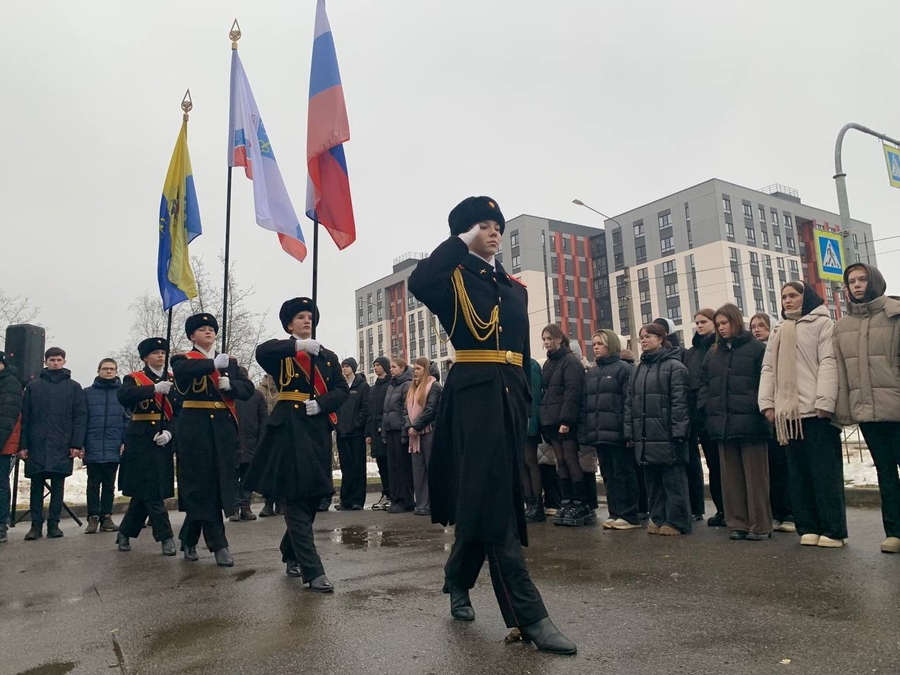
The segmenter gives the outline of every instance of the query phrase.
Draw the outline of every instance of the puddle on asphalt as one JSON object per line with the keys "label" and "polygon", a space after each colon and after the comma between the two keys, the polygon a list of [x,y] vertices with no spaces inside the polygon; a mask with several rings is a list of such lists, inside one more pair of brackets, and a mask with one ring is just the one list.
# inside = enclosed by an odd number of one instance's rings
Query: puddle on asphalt
{"label": "puddle on asphalt", "polygon": [[234,575],[235,581],[238,582],[245,580],[252,576],[256,573],[256,569],[249,569],[247,570],[240,571]]}
{"label": "puddle on asphalt", "polygon": [[149,653],[153,654],[167,650],[181,650],[215,635],[234,628],[234,624],[222,618],[215,617],[184,623],[159,630],[153,637],[148,648]]}
{"label": "puddle on asphalt", "polygon": [[412,531],[408,532],[383,529],[379,526],[350,526],[331,530],[323,531],[334,543],[341,544],[349,548],[358,550],[362,549],[404,547],[411,546],[424,542],[431,542],[443,535],[443,530],[432,532]]}
{"label": "puddle on asphalt", "polygon": [[19,673],[17,675],[64,675],[74,669],[78,662],[52,662],[35,667]]}

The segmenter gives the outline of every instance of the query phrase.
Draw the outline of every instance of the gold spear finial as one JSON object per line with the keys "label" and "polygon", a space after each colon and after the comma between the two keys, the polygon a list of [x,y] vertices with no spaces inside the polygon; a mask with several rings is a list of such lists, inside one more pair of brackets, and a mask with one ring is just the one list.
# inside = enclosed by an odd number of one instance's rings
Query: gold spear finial
{"label": "gold spear finial", "polygon": [[239,47],[237,43],[241,36],[241,31],[237,19],[235,18],[230,31],[229,36],[232,41],[232,49],[235,50]]}
{"label": "gold spear finial", "polygon": [[189,88],[188,88],[184,97],[181,103],[181,107],[184,113],[183,115],[183,119],[186,123],[189,117],[189,113],[192,109],[193,106]]}

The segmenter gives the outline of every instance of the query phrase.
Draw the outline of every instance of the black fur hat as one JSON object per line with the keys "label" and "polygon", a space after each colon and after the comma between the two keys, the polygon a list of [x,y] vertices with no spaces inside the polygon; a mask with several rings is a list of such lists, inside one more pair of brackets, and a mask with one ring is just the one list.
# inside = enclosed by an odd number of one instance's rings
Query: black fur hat
{"label": "black fur hat", "polygon": [[219,332],[219,327],[216,317],[210,313],[203,313],[199,314],[196,314],[188,318],[185,323],[185,328],[186,336],[190,339],[194,332],[200,328],[206,326],[212,327],[216,334]]}
{"label": "black fur hat", "polygon": [[159,337],[150,337],[140,342],[137,349],[141,359],[145,359],[153,352],[159,350],[167,350],[168,346],[166,339]]}
{"label": "black fur hat", "polygon": [[450,213],[448,218],[451,235],[458,235],[466,232],[477,223],[488,220],[497,221],[502,235],[505,228],[505,219],[496,202],[488,196],[468,197],[458,204]]}
{"label": "black fur hat", "polygon": [[314,313],[314,325],[318,325],[320,317],[319,312],[310,298],[306,297],[296,297],[284,302],[280,310],[279,315],[280,320],[285,331],[289,333],[288,326],[298,313],[302,311],[309,311]]}

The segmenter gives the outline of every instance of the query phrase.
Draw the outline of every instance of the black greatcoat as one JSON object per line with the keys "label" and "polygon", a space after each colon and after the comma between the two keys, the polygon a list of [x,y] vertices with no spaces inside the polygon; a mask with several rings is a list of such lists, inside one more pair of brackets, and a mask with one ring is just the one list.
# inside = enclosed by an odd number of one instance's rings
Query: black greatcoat
{"label": "black greatcoat", "polygon": [[[510,523],[515,521],[520,542],[527,546],[520,468],[531,399],[528,374],[523,367],[504,363],[457,363],[450,371],[445,384],[434,431],[434,443],[429,473],[432,521],[446,525],[455,523],[457,538],[497,545],[504,545]],[[530,369],[529,324],[527,310],[527,291],[522,284],[508,276],[498,262],[496,268],[469,252],[467,245],[456,236],[451,236],[418,264],[409,279],[409,291],[435,313],[450,336],[456,350],[495,350],[498,346],[494,334],[482,343],[471,333],[456,302],[451,277],[459,266],[467,293],[478,316],[487,321],[493,308],[499,304],[499,350],[524,354],[524,365]]]}
{"label": "black greatcoat", "polygon": [[[328,392],[316,398],[323,412],[314,416],[307,416],[305,401],[279,400],[268,417],[257,451],[251,462],[246,481],[247,487],[271,498],[297,500],[325,498],[333,495],[331,424],[328,415],[338,410],[349,395],[349,388],[341,372],[340,359],[330,350],[322,348],[315,360]],[[313,387],[294,359],[296,352],[296,339],[271,340],[257,346],[256,361],[273,377],[280,392],[311,393]]]}
{"label": "black greatcoat", "polygon": [[237,462],[238,440],[238,424],[222,401],[250,398],[254,390],[252,382],[240,372],[236,360],[231,358],[225,373],[229,377],[232,389],[226,392],[219,392],[210,376],[215,370],[212,358],[193,359],[180,354],[172,357],[171,361],[177,392],[184,402],[191,401],[219,402],[221,408],[183,408],[175,419],[173,438],[176,447],[179,509],[198,521],[218,520],[222,511],[233,512],[236,496],[235,467]]}
{"label": "black greatcoat", "polygon": [[[139,384],[133,375],[125,375],[117,393],[119,402],[133,415],[160,414],[160,420],[131,420],[125,430],[125,449],[120,461],[119,488],[124,495],[148,501],[160,501],[174,496],[174,468],[173,457],[175,441],[172,422],[165,420],[160,407],[156,404],[154,386]],[[162,430],[169,430],[174,439],[164,446],[158,446],[152,438]],[[155,374],[148,366],[141,372],[155,384],[163,379]],[[175,391],[171,390],[168,398],[174,408],[178,403]]]}
{"label": "black greatcoat", "polygon": [[72,379],[70,371],[65,368],[51,371],[45,368],[37,379],[29,383],[25,390],[22,412],[20,450],[28,450],[28,457],[25,461],[25,475],[28,479],[36,474],[44,472],[69,476],[73,470],[73,460],[70,456],[70,448],[81,449],[85,439],[88,417],[87,405],[82,386]]}

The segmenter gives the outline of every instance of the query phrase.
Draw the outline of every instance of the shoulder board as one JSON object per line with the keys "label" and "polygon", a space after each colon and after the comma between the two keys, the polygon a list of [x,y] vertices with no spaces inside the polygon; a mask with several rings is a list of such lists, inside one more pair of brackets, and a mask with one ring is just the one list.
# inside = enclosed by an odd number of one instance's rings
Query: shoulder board
{"label": "shoulder board", "polygon": [[518,278],[514,276],[510,275],[507,275],[510,280],[515,282],[522,286],[522,287],[527,289],[527,285]]}

